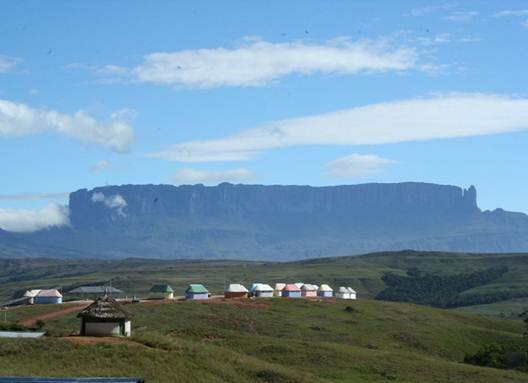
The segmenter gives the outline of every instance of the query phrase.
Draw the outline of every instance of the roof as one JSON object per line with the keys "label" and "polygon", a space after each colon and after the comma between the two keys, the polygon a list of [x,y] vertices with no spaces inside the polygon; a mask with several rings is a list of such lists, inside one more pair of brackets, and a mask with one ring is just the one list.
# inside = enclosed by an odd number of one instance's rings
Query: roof
{"label": "roof", "polygon": [[275,290],[282,290],[285,286],[287,284],[283,283],[276,283],[275,286]]}
{"label": "roof", "polygon": [[301,288],[301,290],[308,291],[316,291],[317,289],[317,287],[311,284],[304,284]]}
{"label": "roof", "polygon": [[259,283],[254,283],[252,286],[252,291],[269,292],[273,292],[274,290],[269,284]]}
{"label": "roof", "polygon": [[338,290],[339,293],[349,293],[349,291],[346,287],[340,286]]}
{"label": "roof", "polygon": [[33,332],[13,331],[0,331],[0,338],[38,338],[42,337],[45,333],[46,332]]}
{"label": "roof", "polygon": [[208,290],[201,284],[189,284],[185,292],[188,293],[208,293]]}
{"label": "roof", "polygon": [[55,297],[59,298],[63,296],[62,295],[57,289],[50,289],[48,290],[42,290],[35,296],[38,297]]}
{"label": "roof", "polygon": [[27,290],[24,294],[25,297],[34,297],[40,293],[42,291],[39,289],[35,289],[31,290]]}
{"label": "roof", "polygon": [[319,286],[319,291],[328,291],[330,292],[334,290],[327,284],[321,284],[320,288]]}
{"label": "roof", "polygon": [[75,294],[102,294],[119,293],[123,293],[123,291],[113,287],[109,286],[81,286],[69,291],[68,293]]}
{"label": "roof", "polygon": [[347,288],[350,293],[354,293],[355,295],[356,291],[350,287]]}
{"label": "roof", "polygon": [[295,285],[299,288],[300,288],[305,284],[302,282],[298,282],[293,284]]}
{"label": "roof", "polygon": [[114,299],[108,296],[98,298],[91,304],[79,313],[76,317],[85,318],[110,319],[129,319],[133,316],[126,310]]}
{"label": "roof", "polygon": [[56,378],[20,377],[0,377],[0,383],[75,383],[79,382],[102,383],[144,383],[144,378],[123,378],[120,377],[114,378]]}
{"label": "roof", "polygon": [[243,292],[247,293],[248,291],[248,289],[242,285],[240,284],[230,284],[226,290],[228,292]]}
{"label": "roof", "polygon": [[155,293],[174,293],[174,291],[170,285],[165,283],[161,283],[163,284],[154,284],[150,290],[150,292]]}
{"label": "roof", "polygon": [[294,284],[286,284],[286,285],[283,289],[283,291],[300,291],[300,288],[298,287]]}

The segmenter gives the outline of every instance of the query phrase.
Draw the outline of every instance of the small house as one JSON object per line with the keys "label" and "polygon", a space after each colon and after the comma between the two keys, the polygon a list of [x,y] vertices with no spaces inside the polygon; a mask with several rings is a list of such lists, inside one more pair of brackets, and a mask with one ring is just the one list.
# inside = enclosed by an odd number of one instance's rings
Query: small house
{"label": "small house", "polygon": [[256,283],[252,285],[252,289],[251,291],[253,296],[261,298],[270,298],[274,296],[274,289],[268,284],[258,283]]}
{"label": "small house", "polygon": [[298,298],[302,297],[301,290],[301,289],[294,284],[286,284],[282,291],[282,296],[285,297],[294,298]]}
{"label": "small house", "polygon": [[357,300],[357,294],[355,290],[354,290],[350,287],[347,288],[349,292],[349,299],[355,300],[356,298]]}
{"label": "small house", "polygon": [[316,286],[309,284],[304,284],[301,288],[301,295],[304,297],[317,297],[317,290]]}
{"label": "small house", "polygon": [[132,315],[127,311],[113,298],[108,296],[98,298],[76,316],[82,319],[81,326],[81,336],[123,336],[127,337],[131,335],[131,319]]}
{"label": "small house", "polygon": [[190,284],[185,291],[185,299],[188,300],[207,300],[209,297],[209,293],[207,289],[201,284]]}
{"label": "small house", "polygon": [[282,297],[282,292],[283,288],[287,285],[284,283],[276,283],[274,289],[274,296],[277,297]]}
{"label": "small house", "polygon": [[340,286],[336,294],[336,298],[341,299],[350,299],[350,293],[347,287]]}
{"label": "small house", "polygon": [[61,304],[62,302],[62,294],[56,289],[50,289],[48,290],[41,290],[34,298],[34,303],[37,304]]}
{"label": "small house", "polygon": [[150,290],[150,297],[156,299],[174,299],[174,291],[170,285],[165,283],[161,283],[159,284],[154,284]]}
{"label": "small house", "polygon": [[327,284],[321,284],[318,289],[317,294],[320,297],[325,297],[323,298],[333,297],[333,289]]}
{"label": "small house", "polygon": [[244,286],[240,284],[230,284],[224,292],[225,299],[226,298],[248,298],[249,293],[248,289]]}
{"label": "small house", "polygon": [[27,302],[28,304],[32,304],[36,303],[34,301],[35,297],[39,294],[41,290],[37,289],[31,289],[33,290],[28,290],[24,293],[23,297],[27,298]]}

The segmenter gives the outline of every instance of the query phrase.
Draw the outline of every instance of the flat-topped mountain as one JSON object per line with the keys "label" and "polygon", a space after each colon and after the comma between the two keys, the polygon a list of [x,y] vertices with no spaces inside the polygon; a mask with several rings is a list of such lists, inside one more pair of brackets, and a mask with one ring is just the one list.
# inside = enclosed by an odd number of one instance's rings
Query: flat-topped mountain
{"label": "flat-topped mountain", "polygon": [[214,187],[199,185],[172,186],[168,185],[131,185],[99,187],[92,190],[81,189],[70,194],[70,226],[16,236],[17,240],[34,245],[80,252],[92,256],[199,258],[225,258],[282,260],[324,256],[347,255],[377,251],[409,249],[476,252],[505,252],[528,251],[528,215],[500,210],[482,211],[477,207],[477,189],[422,183],[375,184],[332,186],[327,187],[242,185],[224,183]]}

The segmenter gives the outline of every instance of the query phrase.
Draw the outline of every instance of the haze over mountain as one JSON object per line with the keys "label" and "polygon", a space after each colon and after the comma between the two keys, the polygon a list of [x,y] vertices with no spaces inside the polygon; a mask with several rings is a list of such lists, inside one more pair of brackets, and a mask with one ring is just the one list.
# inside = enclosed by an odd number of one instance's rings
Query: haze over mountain
{"label": "haze over mountain", "polygon": [[0,231],[0,255],[35,255],[121,257],[217,258],[287,260],[313,257],[347,255],[378,251],[407,249],[476,252],[507,252],[528,251],[528,215],[501,210],[481,211],[477,204],[477,191],[473,186],[467,189],[453,186],[409,182],[396,184],[370,184],[323,187],[291,186],[236,185],[224,183],[214,187],[203,186],[137,185],[110,186],[79,190],[70,194],[70,225],[23,234]]}

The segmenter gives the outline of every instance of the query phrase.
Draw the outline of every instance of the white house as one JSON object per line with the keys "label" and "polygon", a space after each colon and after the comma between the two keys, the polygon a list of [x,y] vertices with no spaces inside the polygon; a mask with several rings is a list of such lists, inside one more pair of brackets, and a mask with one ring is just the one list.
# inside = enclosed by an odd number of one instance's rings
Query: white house
{"label": "white house", "polygon": [[341,299],[350,299],[350,293],[347,287],[341,286],[338,290],[336,294],[336,298]]}
{"label": "white house", "polygon": [[353,300],[357,299],[357,294],[355,290],[350,287],[347,288],[349,292],[349,299],[353,299]]}
{"label": "white house", "polygon": [[317,291],[317,295],[320,297],[328,298],[329,297],[333,297],[333,289],[327,284],[321,284],[318,289]]}
{"label": "white house", "polygon": [[28,290],[24,293],[24,297],[27,297],[28,299],[28,303],[30,304],[34,304],[34,298],[39,294],[41,290],[39,289],[34,289],[32,290]]}
{"label": "white house", "polygon": [[255,283],[252,288],[251,290],[253,294],[255,297],[266,298],[270,298],[274,296],[274,289],[268,284],[259,283]]}
{"label": "white house", "polygon": [[284,283],[276,283],[274,289],[274,296],[279,297],[283,296],[282,295],[282,292],[283,288],[287,285]]}

